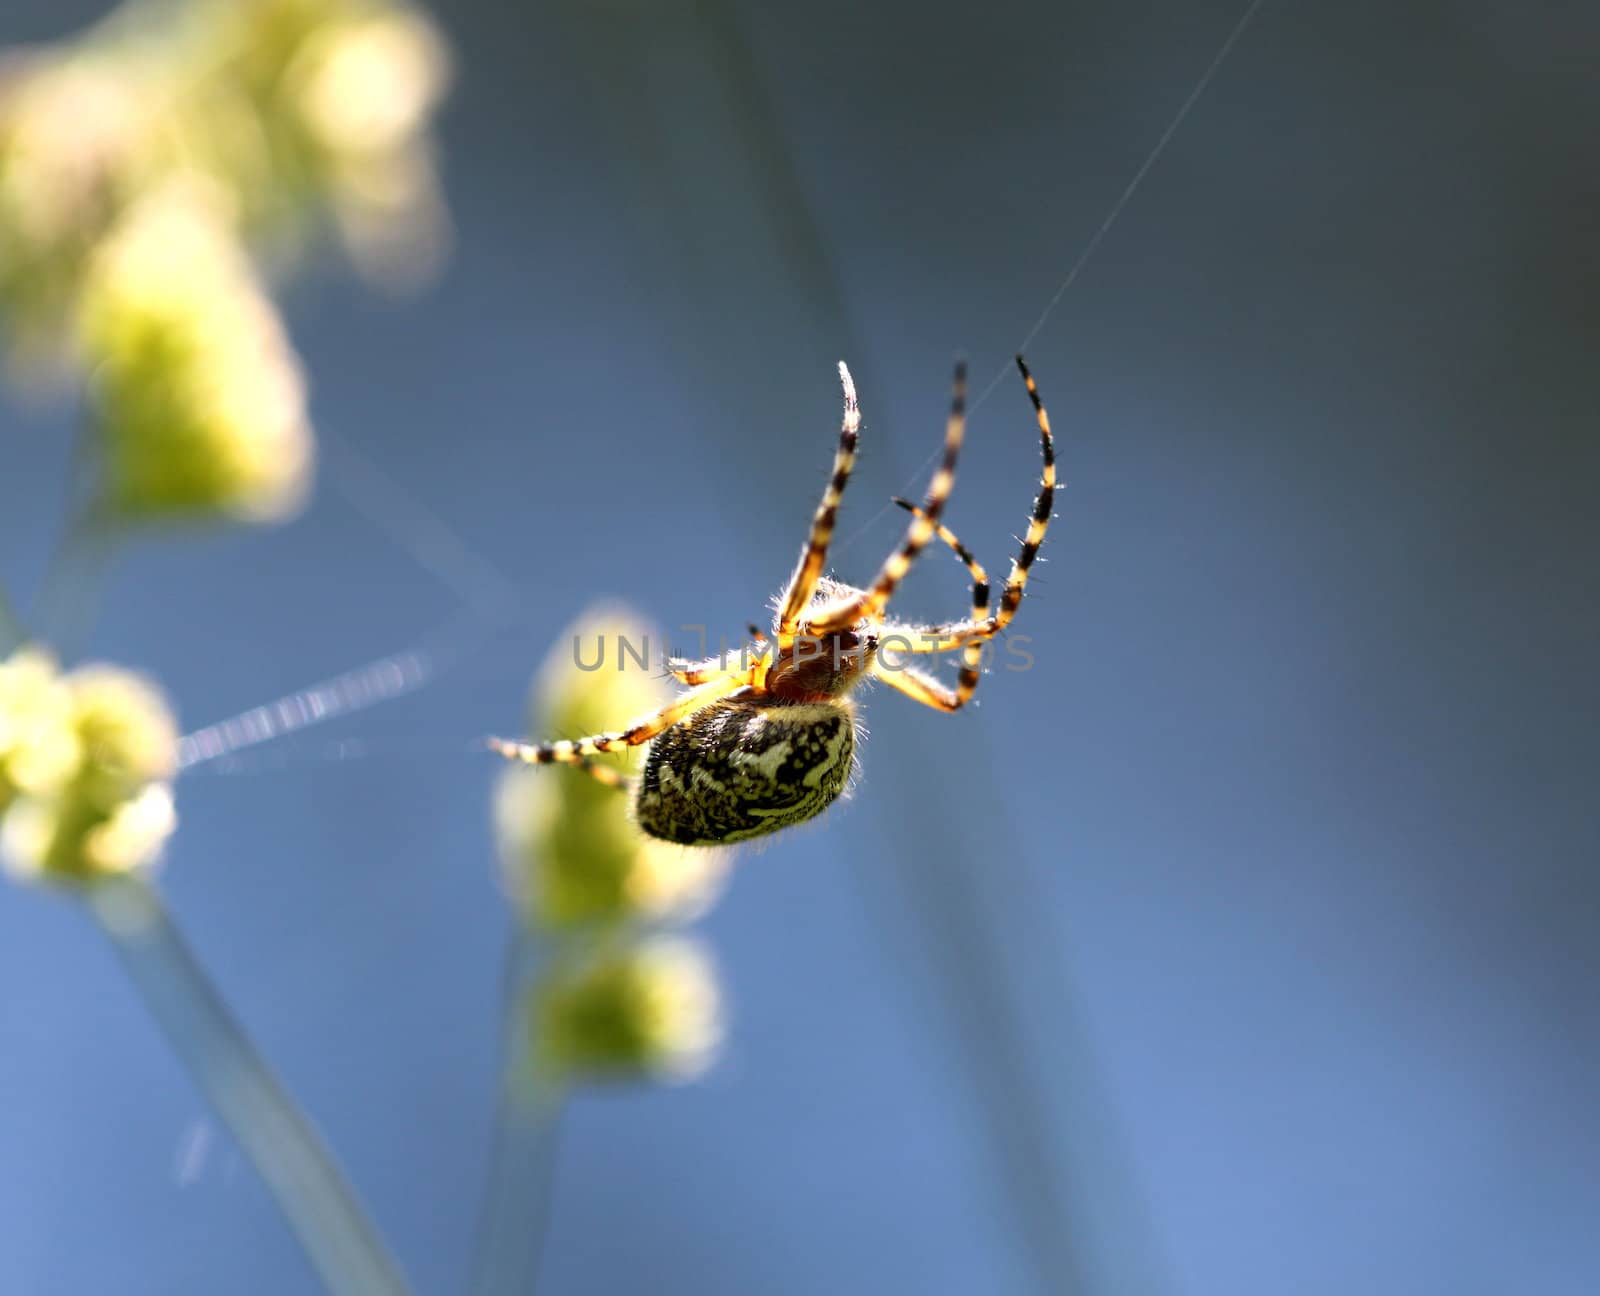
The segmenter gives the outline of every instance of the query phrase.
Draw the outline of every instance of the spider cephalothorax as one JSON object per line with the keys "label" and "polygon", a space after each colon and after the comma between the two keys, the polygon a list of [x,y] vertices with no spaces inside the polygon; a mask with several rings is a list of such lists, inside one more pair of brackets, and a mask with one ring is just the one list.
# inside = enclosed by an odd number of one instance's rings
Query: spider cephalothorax
{"label": "spider cephalothorax", "polygon": [[[965,430],[965,371],[958,365],[942,458],[922,506],[896,500],[913,515],[905,536],[868,587],[853,587],[822,576],[839,503],[854,462],[861,419],[852,380],[844,363],[838,367],[844,392],[844,417],[834,465],[798,565],[777,603],[771,637],[752,626],[753,645],[737,655],[674,664],[672,674],[691,689],[671,704],[617,732],[533,745],[492,740],[495,751],[528,763],[573,763],[610,785],[633,790],[636,821],[645,832],[683,845],[721,845],[764,835],[817,816],[844,791],[854,770],[857,723],[850,692],[863,681],[878,680],[930,707],[953,712],[970,700],[978,684],[981,647],[1013,620],[1050,518],[1055,484],[1054,451],[1049,419],[1021,356],[1016,359],[1035,410],[1043,456],[1041,483],[1026,535],[1009,573],[997,612],[990,614],[988,576],[941,520]],[[895,624],[885,618],[890,599],[919,553],[936,536],[959,556],[973,577],[972,612],[966,619],[935,625]],[[907,656],[962,651],[962,666],[954,689],[907,663]],[[651,743],[642,776],[633,781],[591,757]]]}

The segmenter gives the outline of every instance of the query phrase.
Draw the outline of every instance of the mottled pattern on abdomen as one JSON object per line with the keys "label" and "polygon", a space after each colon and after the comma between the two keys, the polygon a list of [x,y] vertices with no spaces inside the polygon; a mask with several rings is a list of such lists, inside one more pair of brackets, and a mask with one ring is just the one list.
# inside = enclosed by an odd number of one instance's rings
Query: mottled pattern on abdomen
{"label": "mottled pattern on abdomen", "polygon": [[855,736],[854,712],[843,698],[822,703],[785,703],[736,697],[710,706],[662,733],[651,744],[637,794],[636,817],[641,829],[654,836],[684,845],[712,845],[754,838],[814,817],[841,794],[851,775]]}

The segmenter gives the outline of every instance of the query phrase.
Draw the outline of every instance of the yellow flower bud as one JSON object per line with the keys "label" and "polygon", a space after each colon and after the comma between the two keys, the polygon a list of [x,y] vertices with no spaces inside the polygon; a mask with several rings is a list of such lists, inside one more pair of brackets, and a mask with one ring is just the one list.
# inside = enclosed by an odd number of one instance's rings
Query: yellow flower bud
{"label": "yellow flower bud", "polygon": [[72,695],[50,655],[25,647],[0,664],[0,815],[19,797],[48,794],[63,783],[79,763],[80,747],[72,722]]}
{"label": "yellow flower bud", "polygon": [[313,35],[297,59],[293,72],[300,115],[311,135],[329,157],[373,156],[412,146],[442,95],[447,77],[447,57],[435,28],[418,14],[396,11],[328,27]]}
{"label": "yellow flower bud", "polygon": [[16,796],[7,809],[0,837],[7,866],[17,875],[61,882],[84,882],[140,869],[153,863],[176,824],[170,785],[176,770],[177,728],[163,697],[153,685],[133,674],[111,666],[93,665],[76,670],[59,681],[69,696],[59,730],[40,740],[70,748],[75,756],[64,776],[41,788]]}
{"label": "yellow flower bud", "polygon": [[[532,925],[556,926],[686,914],[709,900],[727,867],[729,852],[685,849],[645,835],[632,823],[628,792],[606,786],[579,770],[561,766],[509,766],[498,784],[495,811],[503,864],[509,887]],[[645,631],[633,614],[621,608],[595,607],[560,635],[535,680],[532,708],[534,733],[573,736],[624,728],[629,721],[658,709],[674,692],[661,676],[659,641]],[[639,767],[639,751],[599,757],[598,761],[628,772]],[[621,650],[624,642],[648,658],[645,665]],[[583,669],[604,652],[597,669]]]}
{"label": "yellow flower bud", "polygon": [[565,1080],[692,1079],[708,1066],[722,1037],[720,993],[714,967],[700,945],[683,938],[653,937],[633,945],[589,950],[553,965],[531,990],[530,1009],[535,1069]]}
{"label": "yellow flower bud", "polygon": [[415,13],[396,8],[363,19],[331,24],[308,43],[287,77],[298,113],[328,186],[328,198],[344,242],[357,266],[375,280],[405,286],[427,279],[444,255],[447,223],[426,128],[448,80],[448,58],[434,26]]}
{"label": "yellow flower bud", "polygon": [[185,516],[223,514],[255,521],[280,519],[300,506],[308,486],[313,450],[300,369],[274,309],[229,230],[224,201],[214,189],[180,180],[152,193],[133,205],[96,255],[84,293],[80,325],[81,347],[94,379],[107,504],[130,516]]}
{"label": "yellow flower bud", "polygon": [[72,697],[73,724],[84,750],[84,762],[75,778],[97,802],[109,805],[126,800],[149,783],[169,780],[176,774],[178,734],[175,721],[158,687],[143,678],[118,667],[93,663],[71,672],[66,678]]}
{"label": "yellow flower bud", "polygon": [[90,252],[152,161],[149,153],[157,96],[143,77],[143,62],[77,51],[16,57],[0,66],[0,295],[19,379],[34,379],[38,369],[57,369],[66,358],[61,341],[70,330],[71,310]]}
{"label": "yellow flower bud", "polygon": [[130,68],[105,57],[41,57],[13,65],[0,98],[0,208],[7,231],[33,251],[71,236],[92,233],[98,215],[116,196],[127,157],[136,149],[148,112]]}
{"label": "yellow flower bud", "polygon": [[[446,240],[445,208],[434,171],[428,126],[448,80],[448,58],[443,40],[422,13],[396,0],[200,0],[188,30],[208,101],[234,100],[241,110],[208,114],[190,130],[205,168],[231,184],[242,199],[244,225],[276,242],[294,238],[308,218],[331,214],[359,270],[383,281],[416,282],[439,263]],[[209,138],[210,124],[232,116],[247,119],[257,146],[240,151],[232,129]]]}

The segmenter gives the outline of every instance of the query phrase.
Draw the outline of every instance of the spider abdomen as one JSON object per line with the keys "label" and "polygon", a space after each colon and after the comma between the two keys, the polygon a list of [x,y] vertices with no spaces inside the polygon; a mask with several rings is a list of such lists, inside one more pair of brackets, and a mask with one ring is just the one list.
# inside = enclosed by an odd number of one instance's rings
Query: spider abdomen
{"label": "spider abdomen", "polygon": [[844,699],[776,704],[769,699],[734,697],[712,705],[654,738],[637,788],[636,815],[639,826],[650,835],[684,845],[714,845],[755,838],[814,817],[840,796],[851,776],[855,741],[855,717],[850,703]]}

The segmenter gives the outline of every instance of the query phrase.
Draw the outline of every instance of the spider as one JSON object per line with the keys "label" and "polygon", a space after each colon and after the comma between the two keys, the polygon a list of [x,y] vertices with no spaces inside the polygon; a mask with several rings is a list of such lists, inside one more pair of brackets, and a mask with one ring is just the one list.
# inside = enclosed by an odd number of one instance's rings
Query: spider
{"label": "spider", "polygon": [[[832,470],[795,572],[776,602],[772,638],[751,625],[754,652],[672,664],[671,674],[690,691],[623,730],[570,740],[525,745],[491,738],[490,747],[510,760],[575,765],[606,784],[632,792],[637,825],[651,836],[688,846],[718,846],[766,835],[817,816],[843,792],[854,770],[857,723],[850,692],[865,681],[878,680],[922,704],[952,713],[971,699],[979,683],[982,646],[1012,622],[1051,516],[1055,483],[1054,447],[1048,415],[1022,356],[1015,358],[1036,414],[1043,457],[1041,483],[1027,530],[993,615],[987,574],[940,518],[951,491],[965,428],[966,368],[958,363],[941,461],[921,506],[896,499],[911,515],[905,536],[867,588],[851,586],[823,575],[840,501],[855,460],[861,418],[852,377],[841,361],[844,418]],[[936,625],[899,624],[885,619],[890,600],[918,555],[937,536],[966,566],[973,580],[970,617]],[[892,656],[938,654],[960,650],[962,666],[954,688]],[[651,744],[641,776],[634,780],[592,757],[647,744]]]}

